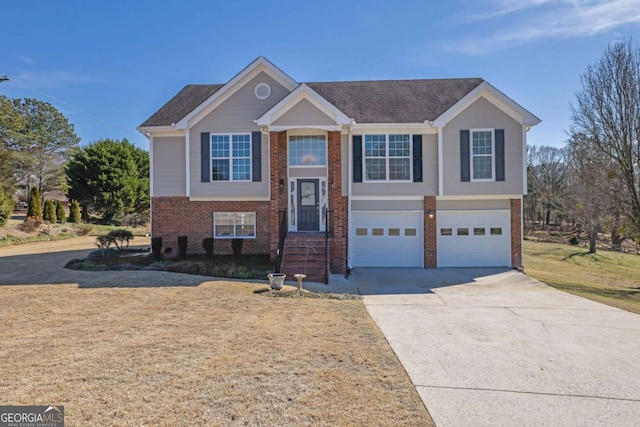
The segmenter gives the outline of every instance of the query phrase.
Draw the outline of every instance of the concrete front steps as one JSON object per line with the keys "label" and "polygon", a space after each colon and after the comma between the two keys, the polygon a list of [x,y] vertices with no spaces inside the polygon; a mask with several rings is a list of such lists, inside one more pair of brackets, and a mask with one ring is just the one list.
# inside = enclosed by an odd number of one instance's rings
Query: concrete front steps
{"label": "concrete front steps", "polygon": [[307,274],[305,281],[327,283],[327,273],[325,265],[325,233],[298,233],[289,233],[285,241],[281,266],[281,272],[287,275],[286,281],[295,281],[294,274]]}

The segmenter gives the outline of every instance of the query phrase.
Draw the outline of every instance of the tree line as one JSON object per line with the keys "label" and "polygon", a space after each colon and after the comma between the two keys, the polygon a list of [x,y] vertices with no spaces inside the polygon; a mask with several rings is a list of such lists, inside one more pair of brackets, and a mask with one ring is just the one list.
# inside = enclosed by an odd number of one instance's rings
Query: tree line
{"label": "tree line", "polygon": [[[81,205],[83,219],[88,220],[91,215],[109,223],[116,221],[129,214],[149,215],[149,154],[126,140],[102,139],[81,147],[73,124],[51,104],[34,98],[14,99],[0,96],[0,225],[3,225],[15,207],[17,190],[26,198],[36,190],[40,197],[40,207],[45,205],[46,194],[54,190],[61,190],[72,202]],[[56,206],[52,216],[50,207],[45,211],[39,210],[35,216],[59,217],[60,211]]]}
{"label": "tree line", "polygon": [[569,139],[562,148],[544,146],[527,148],[528,194],[525,198],[524,215],[529,224],[534,224],[538,221],[547,225],[551,222],[553,213],[557,222],[568,221],[578,223],[589,237],[589,251],[595,253],[597,233],[605,231],[611,232],[612,245],[619,246],[626,237],[640,244],[640,50],[629,40],[610,44],[598,62],[588,67],[581,77],[581,86],[571,107],[572,121]]}

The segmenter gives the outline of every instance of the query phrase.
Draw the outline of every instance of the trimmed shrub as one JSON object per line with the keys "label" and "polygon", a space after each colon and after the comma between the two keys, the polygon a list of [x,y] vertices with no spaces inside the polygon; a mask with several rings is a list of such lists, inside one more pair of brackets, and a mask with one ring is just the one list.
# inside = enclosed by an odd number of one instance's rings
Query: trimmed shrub
{"label": "trimmed shrub", "polygon": [[42,217],[42,207],[40,193],[38,187],[33,187],[30,191],[30,195],[28,203],[27,217]]}
{"label": "trimmed shrub", "polygon": [[232,251],[234,256],[239,256],[241,255],[244,239],[239,239],[235,238],[237,239],[233,239],[231,244],[232,246]]}
{"label": "trimmed shrub", "polygon": [[77,233],[81,236],[85,236],[90,234],[93,229],[93,226],[89,224],[77,224],[75,227]]}
{"label": "trimmed shrub", "polygon": [[117,229],[110,232],[105,236],[109,238],[119,251],[125,251],[128,249],[130,240],[132,240],[134,237],[131,231],[124,229]]}
{"label": "trimmed shrub", "polygon": [[76,224],[81,222],[80,206],[77,200],[72,200],[70,204],[70,211],[68,221]]}
{"label": "trimmed shrub", "polygon": [[44,210],[42,218],[46,221],[48,221],[53,224],[56,223],[56,209],[55,204],[53,200],[47,199],[45,202]]}
{"label": "trimmed shrub", "polygon": [[61,201],[57,201],[56,206],[56,215],[57,219],[61,224],[65,224],[66,222],[66,214],[65,210],[64,205]]}
{"label": "trimmed shrub", "polygon": [[3,226],[11,216],[13,212],[14,205],[13,201],[10,196],[6,194],[3,190],[0,189],[0,226]]}
{"label": "trimmed shrub", "polygon": [[187,236],[178,236],[178,243],[179,257],[181,258],[185,258],[187,254],[187,248],[188,240]]}
{"label": "trimmed shrub", "polygon": [[151,247],[153,256],[156,261],[161,261],[162,259],[162,252],[163,238],[161,237],[152,237],[151,240]]}
{"label": "trimmed shrub", "polygon": [[202,241],[202,246],[204,249],[208,257],[210,258],[213,256],[214,248],[214,239],[212,238],[204,238]]}

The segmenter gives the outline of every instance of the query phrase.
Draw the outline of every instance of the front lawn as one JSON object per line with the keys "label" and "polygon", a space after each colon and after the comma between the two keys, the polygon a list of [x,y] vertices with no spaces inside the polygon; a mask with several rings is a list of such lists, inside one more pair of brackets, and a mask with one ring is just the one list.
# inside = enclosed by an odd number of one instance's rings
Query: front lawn
{"label": "front lawn", "polygon": [[556,243],[549,243],[524,241],[524,259],[525,273],[558,289],[632,312],[640,313],[640,256],[608,251],[599,251],[595,254],[587,254],[584,248]]}
{"label": "front lawn", "polygon": [[217,281],[195,287],[115,288],[81,288],[71,285],[1,286],[0,335],[0,392],[3,402],[15,405],[64,405],[67,426],[107,425],[128,426],[244,425],[413,425],[428,426],[433,424],[420,398],[390,347],[366,311],[361,301],[301,298],[269,298],[254,293],[257,285]]}

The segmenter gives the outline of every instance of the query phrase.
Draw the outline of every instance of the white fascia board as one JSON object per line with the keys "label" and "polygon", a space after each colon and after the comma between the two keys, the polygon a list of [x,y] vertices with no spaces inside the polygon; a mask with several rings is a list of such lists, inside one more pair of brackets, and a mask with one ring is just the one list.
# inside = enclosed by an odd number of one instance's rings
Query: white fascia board
{"label": "white fascia board", "polygon": [[309,129],[327,131],[342,131],[342,126],[338,125],[328,125],[310,126],[288,125],[286,126],[269,126],[269,131],[279,132],[287,130],[298,129]]}
{"label": "white fascia board", "polygon": [[269,126],[301,101],[305,99],[330,118],[335,121],[337,125],[342,125],[351,124],[352,120],[345,115],[345,114],[330,103],[310,87],[303,83],[278,103],[256,120],[257,126]]}
{"label": "white fascia board", "polygon": [[136,128],[146,137],[149,138],[152,136],[155,137],[166,137],[185,136],[186,132],[185,130],[179,130],[174,128],[170,126],[159,126],[155,127]]}
{"label": "white fascia board", "polygon": [[498,108],[520,123],[527,126],[536,126],[541,120],[494,87],[487,82],[484,81],[432,122],[432,125],[436,127],[444,127],[450,121],[467,108],[474,102],[480,98],[483,97],[493,104]]}
{"label": "white fascia board", "polygon": [[422,134],[436,134],[438,129],[427,123],[351,123],[351,129],[353,133],[378,132],[392,133],[393,132],[419,132]]}
{"label": "white fascia board", "polygon": [[474,200],[494,200],[517,199],[521,199],[523,195],[519,194],[512,194],[510,195],[460,195],[440,196],[436,196],[436,200],[461,200],[465,201]]}
{"label": "white fascia board", "polygon": [[175,128],[184,129],[191,127],[241,88],[250,80],[263,71],[291,92],[298,84],[298,83],[261,55],[230,80],[226,84],[177,123],[175,124]]}

